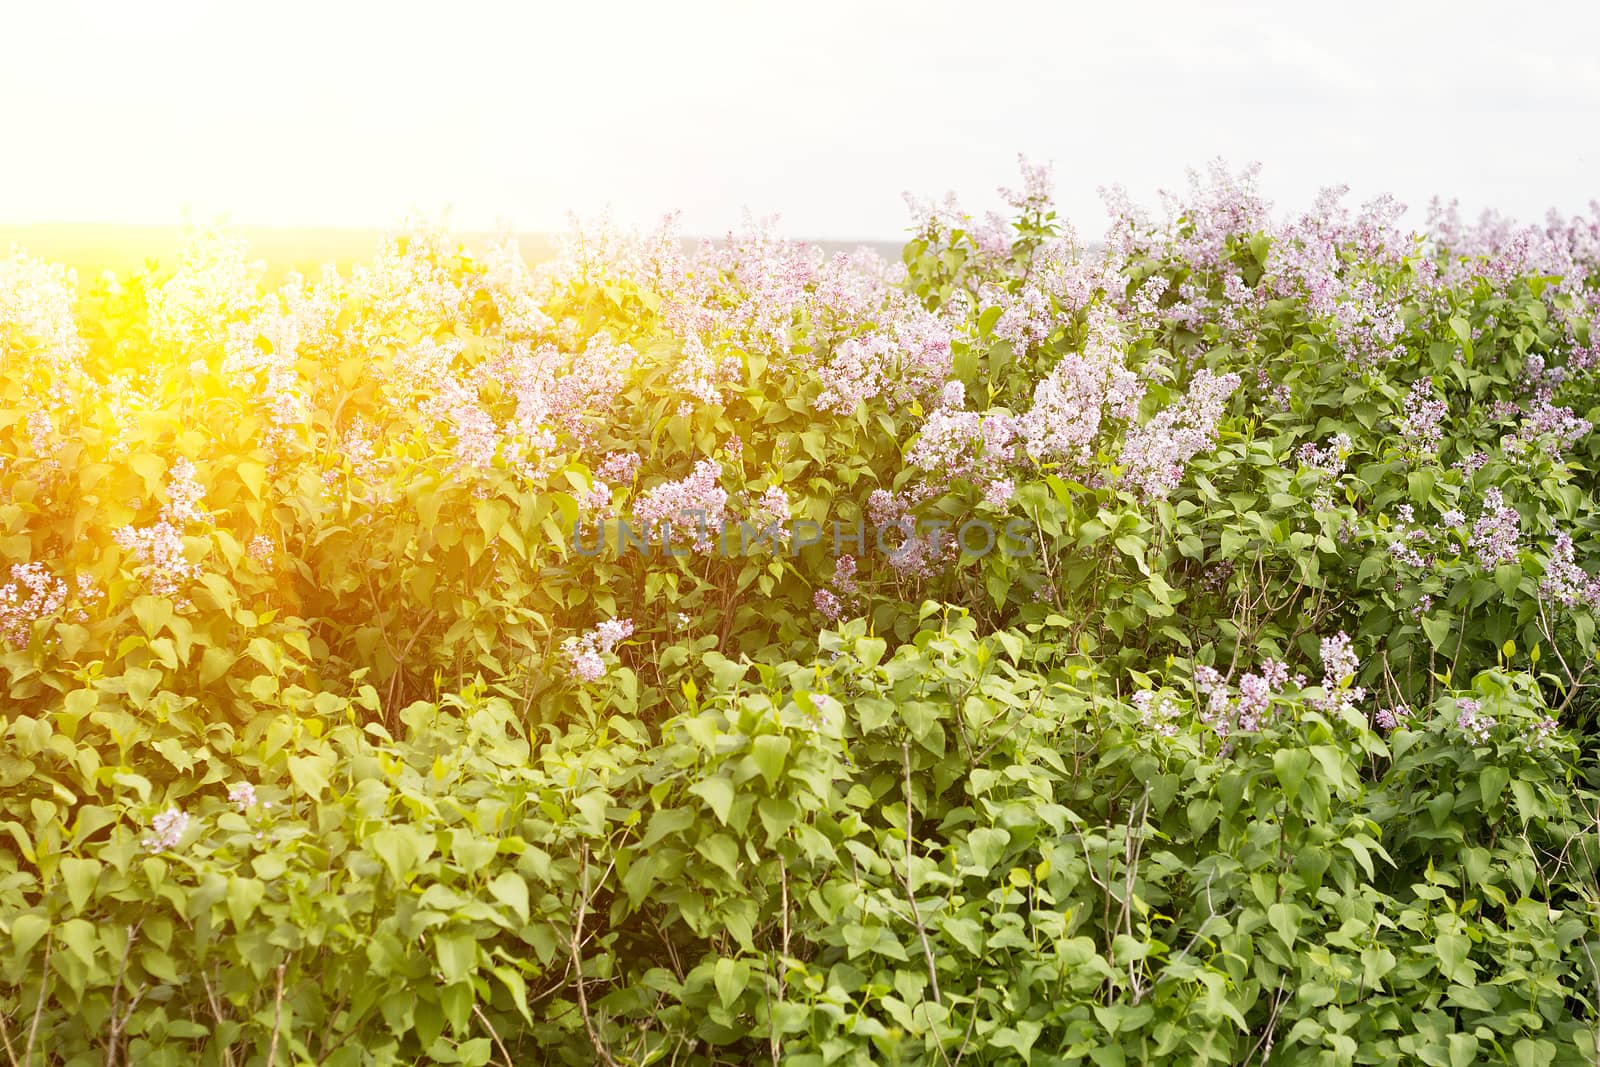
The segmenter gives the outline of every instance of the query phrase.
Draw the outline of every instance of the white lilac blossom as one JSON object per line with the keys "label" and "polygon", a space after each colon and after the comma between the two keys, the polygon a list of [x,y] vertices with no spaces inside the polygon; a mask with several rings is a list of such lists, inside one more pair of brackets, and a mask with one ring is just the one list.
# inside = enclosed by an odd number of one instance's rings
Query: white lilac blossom
{"label": "white lilac blossom", "polygon": [[[719,359],[711,353],[697,336],[691,336],[686,341],[669,378],[670,385],[706,405],[717,405],[723,402],[723,386],[736,380],[742,368],[739,358],[733,355],[725,355]],[[679,414],[690,414],[693,406],[685,405],[679,408]]]}
{"label": "white lilac blossom", "polygon": [[1147,424],[1129,428],[1120,459],[1124,482],[1133,486],[1147,500],[1162,499],[1180,484],[1187,462],[1195,456],[1213,447],[1217,430],[1226,402],[1238,388],[1240,381],[1238,374],[1213,375],[1209,370],[1202,369],[1196,372],[1184,397],[1160,411]]}
{"label": "white lilac blossom", "polygon": [[581,503],[585,509],[601,517],[606,517],[610,515],[612,504],[612,492],[610,486],[602,480],[595,479],[588,490],[581,496]]}
{"label": "white lilac blossom", "polygon": [[156,852],[168,851],[176,848],[187,831],[191,820],[190,816],[176,807],[172,807],[155,816],[151,824],[151,833],[142,839],[142,845],[149,850]]}
{"label": "white lilac blossom", "polygon": [[1404,413],[1399,424],[1400,436],[1412,450],[1422,453],[1436,453],[1442,437],[1442,422],[1447,412],[1444,402],[1433,399],[1431,383],[1425,379],[1414,383],[1405,400]]}
{"label": "white lilac blossom", "polygon": [[1177,721],[1181,715],[1181,709],[1170,698],[1163,696],[1158,705],[1154,700],[1155,692],[1148,690],[1139,690],[1132,695],[1131,702],[1140,713],[1140,725],[1163,737],[1175,737],[1179,731]]}
{"label": "white lilac blossom", "polygon": [[1469,544],[1483,569],[1490,570],[1501,564],[1515,562],[1519,553],[1520,517],[1518,512],[1505,504],[1501,490],[1497,487],[1490,487],[1483,493],[1483,504],[1480,516],[1474,525],[1469,540]]}
{"label": "white lilac blossom", "polygon": [[14,646],[26,646],[32,637],[34,623],[54,617],[66,603],[68,592],[66,583],[49,572],[43,563],[36,561],[11,566],[11,581],[0,589],[0,638]]}
{"label": "white lilac blossom", "polygon": [[1128,422],[1135,418],[1145,391],[1143,382],[1125,366],[1125,340],[1112,310],[1096,305],[1087,316],[1087,335],[1082,352],[1065,355],[1035,387],[1032,408],[1020,419],[1019,430],[1029,456],[1037,462],[1058,461],[1078,465],[1088,464],[1105,415]]}
{"label": "white lilac blossom", "polygon": [[603,657],[634,632],[634,625],[630,619],[610,619],[602,622],[591,630],[578,637],[568,637],[563,644],[563,650],[569,661],[572,674],[583,682],[596,682],[606,674],[606,663]]}
{"label": "white lilac blossom", "polygon": [[[1220,737],[1226,738],[1236,730],[1258,732],[1271,720],[1272,701],[1282,693],[1291,679],[1286,665],[1279,661],[1268,659],[1262,663],[1258,671],[1244,673],[1239,679],[1235,694],[1230,692],[1228,681],[1215,668],[1205,665],[1196,666],[1193,677],[1196,688],[1207,700],[1197,708],[1197,717]],[[1295,678],[1296,685],[1302,684],[1301,679]]]}
{"label": "white lilac blossom", "polygon": [[1575,563],[1573,543],[1569,532],[1561,531],[1557,535],[1540,584],[1541,594],[1569,608],[1584,606],[1592,610],[1600,608],[1600,580],[1590,575]]}
{"label": "white lilac blossom", "polygon": [[624,482],[631,482],[641,466],[642,459],[637,452],[611,451],[605,456],[597,472],[598,477],[611,481]]}
{"label": "white lilac blossom", "polygon": [[167,484],[167,503],[163,505],[157,522],[147,527],[125,526],[112,533],[114,541],[138,561],[142,576],[153,594],[166,597],[178,596],[187,584],[199,578],[202,569],[187,558],[183,535],[190,525],[208,522],[211,516],[200,504],[204,489],[196,482],[194,465],[188,459],[180,459],[171,466]]}
{"label": "white lilac blossom", "polygon": [[1468,739],[1479,745],[1486,744],[1490,739],[1497,722],[1493,716],[1483,713],[1480,702],[1472,698],[1461,698],[1456,700],[1457,726]]}
{"label": "white lilac blossom", "polygon": [[238,782],[231,786],[228,793],[228,800],[241,812],[245,812],[258,803],[254,786],[248,782]]}
{"label": "white lilac blossom", "polygon": [[757,528],[764,530],[783,527],[790,521],[792,514],[790,501],[787,494],[780,485],[772,485],[763,490],[752,506],[750,516]]}
{"label": "white lilac blossom", "polygon": [[1301,445],[1295,456],[1303,466],[1317,470],[1328,477],[1336,477],[1343,473],[1353,447],[1350,437],[1342,432],[1332,436],[1324,447],[1319,447],[1309,442]]}
{"label": "white lilac blossom", "polygon": [[1011,478],[996,478],[985,483],[983,490],[983,499],[986,504],[995,508],[1005,508],[1010,501],[1014,493],[1014,484]]}
{"label": "white lilac blossom", "polygon": [[634,516],[639,522],[653,526],[666,525],[673,532],[693,536],[693,548],[701,553],[709,552],[714,545],[713,532],[721,530],[726,518],[727,493],[720,485],[721,467],[715,460],[705,459],[697,463],[690,474],[683,479],[667,482],[650,489],[639,498],[634,507]]}
{"label": "white lilac blossom", "polygon": [[77,285],[76,275],[67,268],[15,253],[0,260],[0,362],[9,368],[18,366],[25,358],[35,365],[41,365],[53,380],[64,382],[75,376],[88,349],[76,323]]}
{"label": "white lilac blossom", "polygon": [[274,559],[276,552],[276,546],[272,538],[264,534],[259,534],[252,538],[247,547],[247,555],[260,566],[270,566]]}

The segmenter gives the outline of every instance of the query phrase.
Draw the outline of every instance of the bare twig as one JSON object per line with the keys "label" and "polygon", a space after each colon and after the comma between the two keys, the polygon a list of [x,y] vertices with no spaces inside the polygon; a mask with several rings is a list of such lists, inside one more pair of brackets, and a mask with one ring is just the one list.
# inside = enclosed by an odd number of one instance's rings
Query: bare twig
{"label": "bare twig", "polygon": [[958,1049],[952,1067],[958,1067],[968,1047],[978,1014],[976,1006],[977,1002],[977,994],[981,992],[983,987],[983,978],[979,976],[974,990],[973,1003],[973,1009],[969,1017],[967,1029],[963,1036],[962,1043]]}
{"label": "bare twig", "polygon": [[[780,972],[777,977],[777,1001],[780,1006],[784,1003],[784,971],[787,965],[783,962],[789,956],[790,942],[789,904],[786,861],[779,855],[781,903],[782,913],[780,965]],[[774,1067],[780,1067],[782,1053],[782,1040],[776,1029],[776,1023],[769,1007],[769,1046]]]}
{"label": "bare twig", "polygon": [[582,968],[581,952],[582,932],[588,904],[588,876],[589,856],[587,842],[582,845],[580,881],[577,906],[569,946],[573,964],[575,986],[581,1015],[587,1035],[600,1061],[608,1067],[619,1067],[607,1050],[593,1024],[588,1002]]}
{"label": "bare twig", "polygon": [[[110,1019],[111,1030],[106,1052],[105,1067],[114,1067],[121,1036],[126,1023],[131,1019],[132,1011],[134,1005],[130,1005],[126,1015],[119,1015],[120,1000],[128,959],[141,923],[127,927],[127,939],[121,958],[115,984],[113,989]],[[215,1002],[207,982],[207,992],[215,1012]]]}
{"label": "bare twig", "polygon": [[472,1010],[487,1029],[506,1066],[507,1067],[515,1067],[515,1064],[504,1045],[496,1029],[477,1003],[473,1003]]}
{"label": "bare twig", "polygon": [[47,935],[45,942],[44,956],[40,971],[40,987],[23,1055],[23,1063],[27,1064],[31,1062],[44,1007],[49,983],[49,964],[53,938]]}
{"label": "bare twig", "polygon": [[1267,1022],[1265,1031],[1246,1057],[1246,1064],[1260,1050],[1263,1064],[1270,1056],[1274,1045],[1275,1031],[1285,998],[1283,982],[1281,982],[1273,997],[1272,1009]]}
{"label": "bare twig", "polygon": [[286,960],[279,964],[276,969],[277,977],[274,1007],[273,1025],[266,1062],[266,1067],[275,1067],[275,1057],[280,1035],[281,1013],[285,972],[287,964]]}
{"label": "bare twig", "polygon": [[0,1045],[3,1045],[10,1067],[20,1067],[10,1037],[4,1012],[0,1012]]}

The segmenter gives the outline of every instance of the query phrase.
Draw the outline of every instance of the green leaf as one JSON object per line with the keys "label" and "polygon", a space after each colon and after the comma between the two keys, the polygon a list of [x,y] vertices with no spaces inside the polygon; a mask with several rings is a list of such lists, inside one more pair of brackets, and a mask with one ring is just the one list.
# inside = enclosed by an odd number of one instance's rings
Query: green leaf
{"label": "green leaf", "polygon": [[781,774],[792,744],[788,737],[780,735],[763,735],[755,738],[752,747],[752,757],[769,790],[775,787]]}
{"label": "green leaf", "polygon": [[970,832],[967,839],[969,848],[972,853],[974,864],[986,873],[992,871],[1003,855],[1010,840],[1010,835],[1007,830],[998,828],[979,828]]}
{"label": "green leaf", "polygon": [[1556,1061],[1557,1047],[1554,1043],[1540,1039],[1522,1038],[1515,1042],[1512,1051],[1517,1067],[1543,1067]]}
{"label": "green leaf", "polygon": [[241,480],[257,500],[264,500],[263,489],[265,483],[266,469],[264,465],[258,462],[250,460],[244,460],[237,465],[236,470]]}
{"label": "green leaf", "polygon": [[1448,612],[1441,612],[1430,616],[1425,615],[1421,619],[1421,626],[1430,643],[1435,650],[1442,650],[1451,636],[1453,618]]}
{"label": "green leaf", "polygon": [[332,759],[324,756],[292,756],[287,762],[290,775],[298,789],[307,796],[313,799],[318,799],[328,783],[333,768]]}
{"label": "green leaf", "polygon": [[1480,771],[1479,784],[1482,801],[1486,808],[1495,804],[1510,780],[1510,774],[1507,769],[1498,765],[1487,765]]}
{"label": "green leaf", "polygon": [[260,879],[235,877],[229,877],[226,901],[227,907],[236,929],[242,932],[246,929],[248,922],[265,895],[266,885]]}
{"label": "green leaf", "polygon": [[56,930],[56,939],[65,944],[72,954],[88,966],[92,966],[99,942],[96,927],[85,919],[75,918],[59,925]]}
{"label": "green leaf", "polygon": [[434,843],[433,834],[423,835],[407,825],[382,829],[373,834],[367,839],[366,844],[385,865],[396,880],[403,883],[409,881],[421,861],[432,854]]}
{"label": "green leaf", "polygon": [[1288,800],[1292,803],[1297,801],[1302,785],[1309,770],[1312,760],[1311,753],[1304,749],[1280,749],[1273,754],[1274,770]]}
{"label": "green leaf", "polygon": [[696,844],[696,850],[709,861],[726,872],[732,877],[737,878],[739,850],[736,842],[728,834],[716,833]]}
{"label": "green leaf", "polygon": [[697,782],[690,786],[688,792],[699,797],[705,801],[722,824],[727,825],[735,795],[735,789],[733,783],[725,777],[715,776]]}
{"label": "green leaf", "polygon": [[465,980],[476,968],[478,947],[476,939],[469,933],[441,934],[435,936],[435,944],[440,969],[447,984]]}
{"label": "green leaf", "polygon": [[11,921],[11,935],[14,953],[19,957],[26,956],[37,943],[48,933],[50,926],[49,920],[44,916],[31,913],[17,915]]}
{"label": "green leaf", "polygon": [[496,900],[513,911],[522,923],[527,924],[530,916],[530,907],[528,887],[523,878],[514,872],[508,871],[497,876],[488,883],[489,892]]}
{"label": "green leaf", "polygon": [[1439,970],[1446,978],[1464,985],[1475,985],[1475,969],[1469,960],[1471,942],[1464,934],[1442,933],[1435,938],[1434,945],[1435,953],[1440,962]]}
{"label": "green leaf", "polygon": [[69,901],[74,912],[81,912],[89,901],[100,878],[103,867],[99,860],[76,857],[65,857],[60,862],[59,868],[66,886]]}
{"label": "green leaf", "polygon": [[717,960],[713,972],[713,980],[720,1003],[724,1010],[730,1010],[749,984],[751,969],[747,962],[724,957]]}

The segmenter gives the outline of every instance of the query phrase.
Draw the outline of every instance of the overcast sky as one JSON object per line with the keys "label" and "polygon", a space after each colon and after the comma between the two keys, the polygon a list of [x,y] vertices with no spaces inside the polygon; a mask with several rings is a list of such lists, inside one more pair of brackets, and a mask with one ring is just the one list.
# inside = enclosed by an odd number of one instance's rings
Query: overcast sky
{"label": "overcast sky", "polygon": [[1104,225],[1096,187],[1120,182],[1144,202],[1211,158],[1264,163],[1263,189],[1280,209],[1305,205],[1320,186],[1347,182],[1360,194],[1394,191],[1420,220],[1433,193],[1535,219],[1549,206],[1581,211],[1600,189],[1600,4],[1349,3],[1229,5],[1212,0],[1067,3],[692,2],[367,4],[322,1],[99,3],[7,0],[0,8],[0,222],[87,221],[170,223],[227,218],[240,225],[389,226],[409,211],[440,212],[464,230],[509,223],[523,233],[563,228],[568,211],[645,223],[676,207],[689,234],[720,234],[750,212],[780,215],[784,231],[809,238],[896,239],[908,218],[900,194],[954,191],[977,210],[994,205],[994,187],[1014,178],[1016,153],[1054,162],[1059,205],[1090,236]]}

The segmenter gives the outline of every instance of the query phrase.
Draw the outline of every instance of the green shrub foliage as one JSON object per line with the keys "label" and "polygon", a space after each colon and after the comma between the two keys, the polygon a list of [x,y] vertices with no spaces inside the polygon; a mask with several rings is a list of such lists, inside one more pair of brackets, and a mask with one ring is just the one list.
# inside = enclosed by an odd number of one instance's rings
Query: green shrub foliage
{"label": "green shrub foliage", "polygon": [[388,239],[368,266],[269,287],[238,241],[202,232],[172,265],[88,283],[17,253],[0,275],[0,1054],[8,1065],[723,1064],[1594,1064],[1600,998],[1600,766],[1596,759],[1600,218],[1466,225],[1446,210],[1412,233],[1388,199],[1349,209],[1333,191],[1302,215],[1275,218],[1245,173],[1216,167],[1154,218],[1114,193],[1105,243],[1086,248],[1050,208],[1045,172],[1028,167],[1007,220],[924,206],[898,265],[862,253],[829,258],[758,229],[691,250],[672,233],[577,231],[555,261],[530,267],[505,247],[475,256],[427,227]]}

